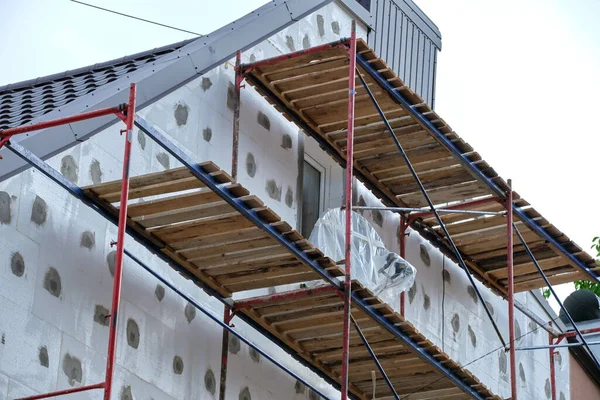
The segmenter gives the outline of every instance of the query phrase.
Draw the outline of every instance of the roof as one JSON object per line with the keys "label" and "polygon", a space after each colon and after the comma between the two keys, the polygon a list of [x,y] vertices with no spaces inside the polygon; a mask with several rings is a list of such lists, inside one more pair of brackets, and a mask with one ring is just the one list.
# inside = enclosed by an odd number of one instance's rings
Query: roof
{"label": "roof", "polygon": [[[332,381],[339,380],[342,359],[343,301],[337,290],[344,271],[241,185],[212,162],[197,165],[202,172],[196,173],[186,167],[132,177],[130,183],[128,214],[128,227],[157,246],[162,253],[184,268],[187,274],[224,297],[237,295],[232,307],[245,315]],[[422,399],[431,399],[448,396],[457,399],[475,398],[500,400],[479,380],[435,345],[393,309],[358,282],[354,282],[352,290],[352,315],[364,333],[399,394]],[[356,398],[368,399],[373,389],[371,372],[377,369],[360,339],[351,332],[349,388]],[[120,197],[121,179],[83,188],[89,199],[112,215],[118,214],[117,205]],[[243,298],[247,291],[317,280],[320,286],[312,287],[301,297],[296,292],[281,292],[278,297]],[[377,373],[378,397],[391,395],[381,375]],[[136,118],[136,125],[144,130],[146,125]],[[135,200],[157,196],[155,200]]]}
{"label": "roof", "polygon": [[[357,46],[357,60],[360,71],[377,100],[433,202],[438,207],[477,201],[477,210],[503,211],[508,185],[482,157],[415,93],[360,39]],[[348,71],[345,43],[336,42],[327,46],[242,66],[247,81],[254,86],[287,118],[296,122],[306,133],[314,138],[345,168]],[[388,206],[405,207],[426,207],[427,203],[363,86],[357,81],[355,112],[354,170],[358,178]],[[514,193],[514,215],[516,224],[552,284],[558,284],[598,276],[596,261],[547,220],[518,194]],[[506,245],[506,218],[502,216],[478,216],[450,213],[441,216],[467,265],[481,281],[504,297],[507,293]],[[515,291],[524,291],[546,286],[516,236],[514,242]],[[424,216],[412,222],[412,226],[452,258],[451,247],[433,216]]]}
{"label": "roof", "polygon": [[194,38],[105,62],[17,83],[0,87],[0,130],[26,124],[39,117],[92,92],[124,75],[135,71],[145,65],[154,61],[161,56],[173,52],[198,38]]}

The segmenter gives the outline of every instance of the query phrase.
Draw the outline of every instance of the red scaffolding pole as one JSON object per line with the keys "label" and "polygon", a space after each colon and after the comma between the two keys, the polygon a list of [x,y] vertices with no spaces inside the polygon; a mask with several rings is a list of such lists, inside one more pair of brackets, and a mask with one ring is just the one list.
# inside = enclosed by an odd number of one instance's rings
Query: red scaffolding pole
{"label": "red scaffolding pole", "polygon": [[508,292],[508,307],[509,329],[509,341],[510,363],[511,391],[511,400],[517,400],[516,360],[515,355],[515,345],[514,312],[514,280],[513,257],[513,198],[512,183],[509,178],[508,183],[509,189],[507,195],[506,207],[507,213],[507,246]]}
{"label": "red scaffolding pole", "polygon": [[351,256],[352,234],[352,190],[353,166],[354,113],[355,97],[356,63],[356,22],[352,20],[350,46],[348,50],[349,58],[349,74],[348,113],[348,121],[346,165],[345,206],[345,268],[344,301],[343,340],[342,363],[341,390],[341,399],[346,400],[348,395],[349,343],[350,316],[351,310]]}
{"label": "red scaffolding pole", "polygon": [[133,82],[130,87],[129,99],[128,103],[117,107],[107,108],[35,124],[8,129],[0,131],[1,145],[6,144],[13,135],[44,129],[109,115],[115,115],[126,123],[126,129],[120,132],[125,134],[122,181],[119,214],[117,241],[117,248],[115,265],[111,311],[110,318],[106,368],[104,381],[100,383],[21,398],[20,400],[36,400],[65,395],[96,389],[104,389],[103,400],[110,400],[115,361],[116,351],[117,323],[121,292],[123,258],[129,185],[129,169],[135,112],[136,92],[136,86]]}

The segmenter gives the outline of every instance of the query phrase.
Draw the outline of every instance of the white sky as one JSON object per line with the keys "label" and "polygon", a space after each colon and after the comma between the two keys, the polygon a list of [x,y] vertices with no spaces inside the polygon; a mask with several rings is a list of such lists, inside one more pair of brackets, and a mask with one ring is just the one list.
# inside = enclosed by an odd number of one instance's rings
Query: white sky
{"label": "white sky", "polygon": [[[589,249],[592,237],[600,234],[600,213],[596,205],[600,190],[595,178],[600,150],[600,124],[596,118],[600,109],[600,23],[600,0],[509,0],[498,2],[475,0],[415,0],[440,28],[443,38],[443,51],[439,54],[436,111],[505,178],[513,178],[513,187],[548,219],[585,249]],[[187,34],[118,16],[64,0],[0,0],[0,37],[4,38],[0,51],[0,86],[109,60],[193,37]],[[92,4],[201,33],[208,33],[268,2],[264,0],[222,0],[218,1],[176,0],[88,0]]]}

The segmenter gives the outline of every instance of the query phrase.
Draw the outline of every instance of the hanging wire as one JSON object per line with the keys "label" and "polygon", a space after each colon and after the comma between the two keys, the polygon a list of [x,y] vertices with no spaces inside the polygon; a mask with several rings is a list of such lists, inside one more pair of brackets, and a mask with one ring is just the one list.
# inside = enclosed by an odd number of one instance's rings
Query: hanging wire
{"label": "hanging wire", "polygon": [[168,25],[153,21],[145,19],[131,15],[108,9],[91,4],[83,2],[76,0],[69,0],[72,2],[86,6],[104,11],[118,15],[148,23],[167,28],[191,34],[198,36],[203,36],[202,34]]}

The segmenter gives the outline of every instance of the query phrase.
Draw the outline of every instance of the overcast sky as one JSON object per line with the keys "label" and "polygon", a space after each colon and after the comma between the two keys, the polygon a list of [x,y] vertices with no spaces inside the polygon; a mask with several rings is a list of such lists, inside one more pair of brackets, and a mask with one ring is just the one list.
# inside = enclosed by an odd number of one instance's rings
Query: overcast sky
{"label": "overcast sky", "polygon": [[[504,177],[513,179],[514,188],[546,217],[587,251],[594,236],[600,235],[599,188],[597,175],[600,146],[600,123],[597,118],[600,108],[600,23],[600,0],[508,0],[504,1],[458,0],[416,0],[417,4],[427,13],[442,31],[443,49],[439,56],[436,107],[437,112]],[[4,39],[0,51],[0,86],[109,60],[189,38],[194,36],[107,13],[65,0],[0,0],[0,35]],[[208,33],[264,4],[266,0],[228,0],[212,1],[180,0],[88,0],[96,5],[201,33]]]}

